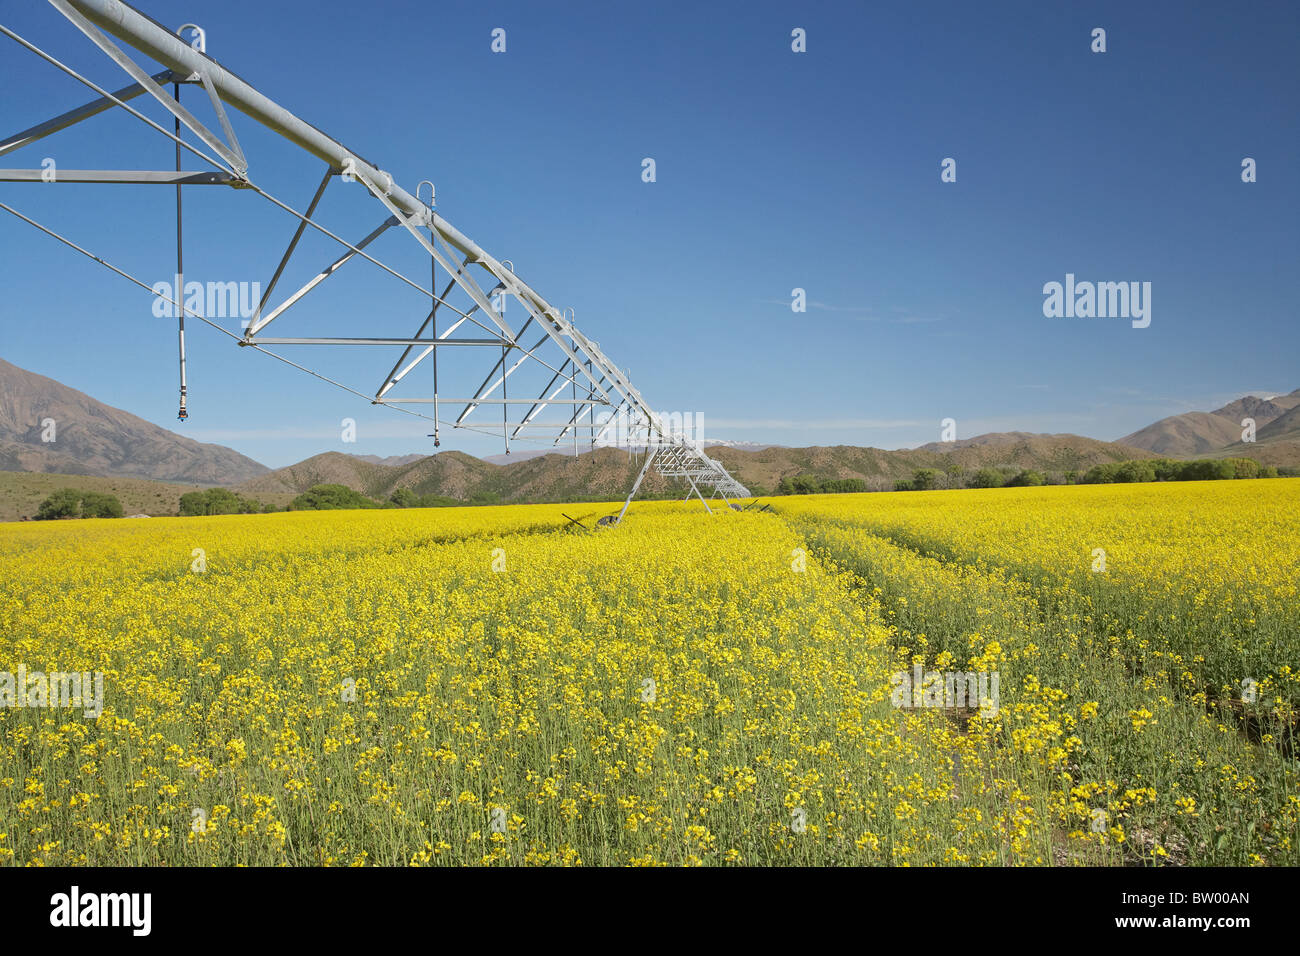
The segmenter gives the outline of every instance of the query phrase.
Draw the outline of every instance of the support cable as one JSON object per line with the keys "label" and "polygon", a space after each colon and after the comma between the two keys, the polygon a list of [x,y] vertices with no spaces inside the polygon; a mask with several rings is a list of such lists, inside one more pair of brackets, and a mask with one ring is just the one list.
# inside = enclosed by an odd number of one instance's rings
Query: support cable
{"label": "support cable", "polygon": [[[198,320],[227,336],[243,347],[251,348],[283,363],[364,400],[371,404],[381,404],[408,415],[426,420],[434,420],[429,416],[398,405],[374,401],[372,396],[302,365],[259,344],[245,342],[242,337],[208,318],[185,307],[183,303],[179,306],[193,318]],[[139,279],[55,231],[4,203],[0,201],[0,210],[7,212],[158,298],[168,301],[167,297]],[[447,421],[437,421],[441,425],[462,429],[495,438],[496,431],[470,425],[465,425]],[[520,441],[544,442],[550,439],[519,438]]]}

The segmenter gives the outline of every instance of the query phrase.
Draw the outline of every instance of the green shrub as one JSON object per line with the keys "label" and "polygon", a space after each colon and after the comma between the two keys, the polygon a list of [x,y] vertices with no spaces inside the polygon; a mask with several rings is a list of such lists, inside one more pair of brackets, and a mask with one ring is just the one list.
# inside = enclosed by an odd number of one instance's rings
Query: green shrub
{"label": "green shrub", "polygon": [[925,468],[915,470],[911,482],[911,490],[927,490],[937,488],[939,479],[939,472],[935,469]]}
{"label": "green shrub", "polygon": [[388,500],[397,507],[404,508],[415,507],[419,505],[419,497],[409,488],[403,487],[395,490]]}
{"label": "green shrub", "polygon": [[1007,487],[1017,487],[1040,486],[1046,483],[1046,477],[1042,472],[1030,470],[1022,470],[1020,473],[1013,477],[1005,483]]}
{"label": "green shrub", "polygon": [[242,496],[225,488],[214,487],[201,492],[190,492],[181,496],[179,503],[179,513],[183,516],[198,516],[257,513],[265,510],[261,503]]}
{"label": "green shrub", "polygon": [[840,479],[826,479],[821,482],[820,493],[860,493],[866,491],[866,482],[860,478],[844,478]]}
{"label": "green shrub", "polygon": [[122,518],[123,510],[118,498],[110,494],[91,491],[82,491],[71,488],[60,488],[55,491],[38,506],[36,520],[49,520],[69,518]]}
{"label": "green shrub", "polygon": [[1230,458],[1224,460],[1232,465],[1234,472],[1233,477],[1237,479],[1253,479],[1260,477],[1260,467],[1258,462],[1252,459],[1246,458]]}
{"label": "green shrub", "polygon": [[81,494],[77,490],[69,488],[62,488],[56,490],[39,505],[35,520],[49,520],[79,517],[80,513]]}
{"label": "green shrub", "polygon": [[1116,470],[1114,480],[1121,483],[1150,482],[1156,480],[1156,470],[1153,464],[1147,460],[1130,460],[1122,462]]}
{"label": "green shrub", "polygon": [[993,468],[980,468],[969,480],[969,487],[976,488],[991,488],[1000,487],[1005,484],[1005,478],[1001,472]]}
{"label": "green shrub", "polygon": [[1155,459],[1150,461],[1157,481],[1165,481],[1180,480],[1180,476],[1184,462],[1170,459]]}
{"label": "green shrub", "polygon": [[1105,483],[1113,483],[1118,469],[1118,463],[1110,462],[1093,466],[1079,479],[1080,483],[1088,484]]}
{"label": "green shrub", "polygon": [[419,497],[418,507],[426,508],[431,507],[455,507],[463,505],[461,501],[452,497],[430,494]]}
{"label": "green shrub", "polygon": [[290,510],[320,510],[365,509],[382,507],[380,503],[342,484],[318,484],[293,499],[289,506]]}
{"label": "green shrub", "polygon": [[1216,460],[1206,459],[1183,463],[1179,480],[1221,480],[1233,478],[1236,472],[1235,466],[1227,460]]}
{"label": "green shrub", "polygon": [[1230,459],[1205,459],[1190,461],[1182,461],[1167,459],[1145,459],[1106,463],[1095,466],[1078,480],[1083,483],[1219,480],[1260,477],[1265,475],[1265,471],[1252,459],[1234,458]]}
{"label": "green shrub", "polygon": [[123,509],[118,499],[114,495],[90,491],[83,493],[81,504],[81,517],[86,518],[121,518],[123,514]]}
{"label": "green shrub", "polygon": [[[813,475],[804,474],[793,477],[786,476],[780,480],[776,493],[780,495],[866,492],[866,482],[861,478],[821,479]],[[751,487],[751,492],[754,497],[762,496]]]}

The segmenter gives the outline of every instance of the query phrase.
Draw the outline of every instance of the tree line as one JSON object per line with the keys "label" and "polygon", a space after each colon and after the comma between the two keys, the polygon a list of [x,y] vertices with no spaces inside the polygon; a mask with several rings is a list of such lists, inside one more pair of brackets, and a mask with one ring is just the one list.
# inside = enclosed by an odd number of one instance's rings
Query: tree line
{"label": "tree line", "polygon": [[[216,487],[182,494],[179,500],[178,512],[181,517],[269,513],[280,511],[445,507],[500,504],[503,500],[495,492],[479,491],[467,501],[435,494],[419,495],[408,488],[398,488],[387,499],[372,498],[341,484],[317,484],[297,496],[284,508],[244,496],[225,488]],[[118,498],[110,494],[65,487],[52,492],[39,506],[34,520],[45,520],[123,517],[123,508]]]}
{"label": "tree line", "polygon": [[1085,470],[1054,471],[1007,466],[985,467],[972,471],[959,467],[916,469],[909,478],[890,479],[880,476],[867,480],[856,478],[825,479],[809,474],[782,477],[775,491],[777,495],[818,494],[893,490],[908,491],[971,488],[1028,487],[1046,485],[1300,477],[1300,468],[1267,466],[1247,457],[1187,461],[1168,459],[1133,459],[1100,464]]}
{"label": "tree line", "polygon": [[[958,466],[916,469],[910,478],[892,480],[892,491],[907,491],[968,488],[1026,487],[1053,484],[1089,484],[1300,477],[1300,468],[1267,466],[1248,458],[1184,460],[1167,459],[1131,459],[1096,465],[1085,471],[1054,472],[1008,466],[986,467],[970,472]],[[185,516],[268,513],[279,511],[446,507],[502,504],[502,498],[494,492],[480,491],[467,501],[439,495],[419,495],[408,488],[398,488],[385,499],[372,498],[341,484],[317,484],[295,497],[284,509],[217,487],[181,495],[178,514]],[[114,495],[65,487],[56,490],[39,505],[35,520],[123,517],[123,507]],[[830,494],[890,490],[888,479],[828,478],[805,474],[782,477],[773,495]],[[754,497],[766,497],[769,493],[752,487]]]}

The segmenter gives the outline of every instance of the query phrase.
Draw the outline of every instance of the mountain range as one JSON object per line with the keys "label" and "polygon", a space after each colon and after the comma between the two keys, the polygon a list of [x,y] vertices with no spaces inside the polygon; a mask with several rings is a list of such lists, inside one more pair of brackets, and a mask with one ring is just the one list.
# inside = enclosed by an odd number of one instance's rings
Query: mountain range
{"label": "mountain range", "polygon": [[[1246,396],[1211,412],[1191,412],[1165,418],[1118,440],[1122,444],[1142,448],[1166,457],[1187,458],[1215,455],[1249,456],[1265,464],[1293,465],[1300,461],[1300,411],[1300,388],[1290,394],[1265,398]],[[1254,443],[1243,440],[1247,419],[1253,420],[1256,430]]]}
{"label": "mountain range", "polygon": [[[200,486],[224,486],[267,503],[282,505],[315,484],[338,483],[376,498],[386,498],[399,488],[463,500],[613,500],[624,496],[644,458],[621,449],[601,448],[574,456],[571,450],[478,458],[459,451],[382,457],[329,451],[275,471],[222,445],[199,443],[105,404],[71,387],[0,360],[0,497],[0,520],[30,515],[59,476],[78,476],[75,486],[90,487],[100,480],[150,514],[175,513],[180,494]],[[1003,432],[897,450],[842,446],[793,448],[737,442],[707,449],[753,491],[771,492],[782,478],[808,474],[823,478],[863,478],[871,489],[883,489],[920,468],[972,470],[991,467],[1067,472],[1128,458],[1242,456],[1277,465],[1300,465],[1300,389],[1287,395],[1243,398],[1210,412],[1191,412],[1165,418],[1113,443],[1076,435]],[[652,473],[642,488],[651,496],[680,490]],[[1255,421],[1255,442],[1243,442],[1243,418]]]}
{"label": "mountain range", "polygon": [[209,485],[223,485],[244,481],[270,471],[267,467],[224,446],[197,442],[106,404],[50,378],[20,368],[0,359],[0,470],[141,478]]}
{"label": "mountain range", "polygon": [[[281,504],[318,483],[342,484],[375,498],[386,498],[401,487],[421,495],[432,494],[467,500],[477,495],[517,501],[552,501],[609,500],[624,497],[644,458],[620,449],[602,448],[575,456],[551,453],[501,466],[457,451],[447,451],[398,466],[384,467],[338,452],[327,452],[237,485],[234,490],[259,500]],[[771,446],[752,453],[721,445],[705,449],[754,492],[771,492],[784,477],[811,473],[821,478],[863,478],[873,490],[883,490],[920,468],[973,470],[995,465],[1055,471],[1082,471],[1098,463],[1155,456],[1151,452],[1073,435],[1038,435],[1026,433],[1002,433],[954,443],[935,443],[918,449],[890,451],[852,446],[797,448]],[[653,472],[647,475],[641,488],[650,496],[672,492],[678,488]]]}

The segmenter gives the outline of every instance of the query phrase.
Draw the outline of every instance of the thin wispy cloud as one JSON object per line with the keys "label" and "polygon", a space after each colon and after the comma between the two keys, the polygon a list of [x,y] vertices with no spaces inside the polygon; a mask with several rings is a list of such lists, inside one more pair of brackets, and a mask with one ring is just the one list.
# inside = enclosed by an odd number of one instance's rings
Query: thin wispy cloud
{"label": "thin wispy cloud", "polygon": [[933,424],[930,420],[904,419],[853,419],[807,419],[797,420],[775,419],[708,419],[708,426],[715,428],[744,428],[784,430],[835,429],[901,428],[927,426]]}
{"label": "thin wispy cloud", "polygon": [[[893,313],[893,317],[881,315],[871,306],[842,305],[809,299],[805,304],[808,310],[846,315],[862,321],[881,322],[892,324],[926,324],[944,321],[945,316],[918,314],[902,308],[892,307],[888,311]],[[763,299],[762,303],[782,306],[789,308],[791,304],[790,300],[778,299]]]}
{"label": "thin wispy cloud", "polygon": [[[808,310],[847,314],[866,320],[878,321],[880,317],[871,314],[874,310],[869,306],[851,306],[837,305],[816,300],[806,300],[805,305]],[[787,299],[763,299],[764,304],[780,305],[788,309],[791,305],[791,301]]]}
{"label": "thin wispy cloud", "polygon": [[[312,428],[257,428],[203,429],[187,430],[185,435],[199,441],[210,442],[282,440],[321,440],[335,443],[340,446],[337,450],[356,450],[353,442],[345,446],[341,440],[342,425],[334,427]],[[378,439],[417,439],[422,435],[421,424],[377,423],[359,421],[356,427],[358,443]]]}
{"label": "thin wispy cloud", "polygon": [[1102,390],[1124,398],[1122,406],[1112,403],[1092,403],[1089,407],[1098,408],[1125,407],[1130,408],[1135,405],[1158,406],[1181,409],[1185,411],[1212,411],[1239,399],[1250,396],[1266,399],[1288,394],[1290,389],[1247,389],[1206,394],[1198,398],[1175,396],[1156,395],[1137,388],[1121,386],[1105,386]]}
{"label": "thin wispy cloud", "polygon": [[820,311],[836,313],[860,314],[865,315],[873,311],[871,307],[867,306],[846,306],[836,305],[815,300],[811,300],[807,303],[809,308]]}
{"label": "thin wispy cloud", "polygon": [[1229,396],[1220,403],[1225,404],[1248,396],[1252,396],[1267,400],[1288,394],[1292,389],[1261,388],[1259,389],[1248,389],[1236,392],[1222,393],[1218,396],[1222,399],[1224,395]]}

